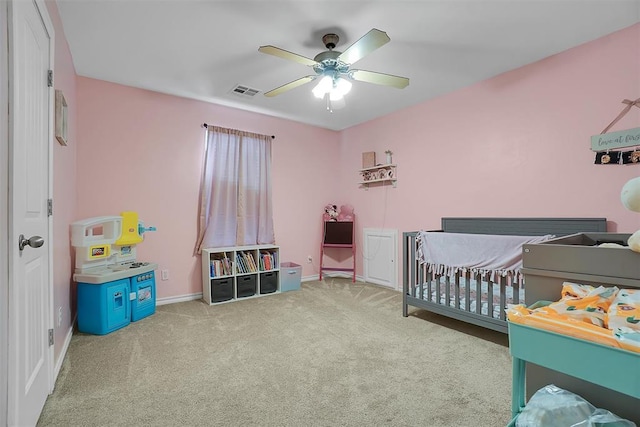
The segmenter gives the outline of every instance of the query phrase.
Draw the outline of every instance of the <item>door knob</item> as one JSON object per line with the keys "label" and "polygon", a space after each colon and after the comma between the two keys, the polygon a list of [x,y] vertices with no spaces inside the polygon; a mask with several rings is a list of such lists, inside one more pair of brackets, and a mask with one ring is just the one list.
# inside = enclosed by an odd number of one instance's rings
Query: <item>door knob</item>
{"label": "door knob", "polygon": [[40,236],[33,236],[27,240],[22,233],[19,237],[19,248],[21,252],[27,245],[33,248],[37,248],[42,246],[44,243],[44,239]]}

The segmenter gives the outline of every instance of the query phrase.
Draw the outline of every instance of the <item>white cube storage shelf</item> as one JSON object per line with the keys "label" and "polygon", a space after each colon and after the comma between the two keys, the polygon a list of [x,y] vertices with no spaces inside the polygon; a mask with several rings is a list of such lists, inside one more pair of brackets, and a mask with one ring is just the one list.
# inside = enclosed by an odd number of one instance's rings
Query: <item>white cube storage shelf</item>
{"label": "white cube storage shelf", "polygon": [[254,246],[246,246],[219,248],[207,248],[202,251],[203,300],[210,305],[268,295],[280,292],[279,267],[279,247],[271,245],[256,245]]}

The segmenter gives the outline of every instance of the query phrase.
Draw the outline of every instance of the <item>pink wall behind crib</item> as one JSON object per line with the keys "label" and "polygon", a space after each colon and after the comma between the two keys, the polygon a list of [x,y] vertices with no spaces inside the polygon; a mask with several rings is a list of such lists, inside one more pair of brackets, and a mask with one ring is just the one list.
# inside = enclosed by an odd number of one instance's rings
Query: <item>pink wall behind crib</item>
{"label": "pink wall behind crib", "polygon": [[146,226],[155,225],[158,231],[146,233],[144,242],[137,246],[138,259],[156,262],[159,270],[169,269],[169,281],[157,280],[158,298],[190,295],[202,292],[200,258],[193,253],[197,232],[198,205],[205,132],[204,123],[276,136],[272,152],[272,174],[276,243],[281,246],[281,260],[294,262],[304,265],[306,275],[313,274],[312,265],[302,263],[308,254],[315,255],[318,250],[321,213],[324,205],[335,198],[335,191],[339,186],[338,175],[330,173],[339,144],[338,134],[327,130],[226,107],[80,77],[78,81],[80,110],[78,120],[82,143],[78,149],[78,182],[79,218],[107,215],[116,215],[125,210],[137,211]]}
{"label": "pink wall behind crib", "polygon": [[[340,177],[345,190],[343,196],[355,205],[361,227],[388,228],[404,231],[439,228],[442,216],[525,217],[606,217],[609,221],[609,231],[630,232],[640,229],[640,214],[626,211],[620,201],[620,190],[627,180],[640,175],[640,165],[594,165],[595,154],[590,149],[590,136],[600,133],[623,109],[622,99],[640,99],[640,24],[608,36],[450,94],[344,131],[339,159],[344,172],[357,169],[363,151],[375,151],[380,158],[387,149],[393,150],[393,162],[397,164],[398,188],[384,187],[357,189],[358,174],[349,173]],[[633,108],[611,131],[640,127],[640,108]]]}

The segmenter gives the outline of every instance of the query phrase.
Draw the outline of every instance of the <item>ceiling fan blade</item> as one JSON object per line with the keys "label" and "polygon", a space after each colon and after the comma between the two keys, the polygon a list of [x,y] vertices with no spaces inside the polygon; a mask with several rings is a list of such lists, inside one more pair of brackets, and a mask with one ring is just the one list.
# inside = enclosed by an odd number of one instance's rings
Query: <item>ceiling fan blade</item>
{"label": "ceiling fan blade", "polygon": [[374,28],[350,46],[338,56],[338,59],[347,64],[353,64],[367,55],[390,41],[387,33]]}
{"label": "ceiling fan blade", "polygon": [[272,90],[264,93],[264,95],[268,97],[272,97],[280,94],[287,91],[295,88],[299,86],[307,83],[315,79],[318,76],[307,76],[290,82]]}
{"label": "ceiling fan blade", "polygon": [[313,66],[318,64],[318,62],[306,57],[284,50],[270,45],[259,47],[258,51],[263,53],[268,54],[303,64],[309,66]]}
{"label": "ceiling fan blade", "polygon": [[348,75],[355,80],[376,84],[390,86],[401,89],[409,85],[409,78],[387,74],[363,70],[351,70]]}

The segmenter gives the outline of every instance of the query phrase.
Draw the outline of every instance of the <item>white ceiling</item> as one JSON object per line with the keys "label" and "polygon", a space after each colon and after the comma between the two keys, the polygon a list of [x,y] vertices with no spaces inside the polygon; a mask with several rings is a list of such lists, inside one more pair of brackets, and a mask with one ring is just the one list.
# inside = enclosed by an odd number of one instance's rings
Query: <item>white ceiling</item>
{"label": "white ceiling", "polygon": [[[640,0],[454,0],[408,1],[388,0],[314,1],[292,0],[271,1],[113,0],[56,0],[78,75],[210,102],[275,116],[334,130],[341,130],[470,85],[640,22]],[[312,96],[313,81],[270,99],[262,93],[314,72],[309,66],[257,52],[260,45],[272,45],[311,58],[325,49],[320,38],[327,32],[339,34],[340,41],[335,50],[343,51],[373,27],[386,32],[392,40],[356,63],[355,68],[408,77],[411,83],[404,90],[355,81],[342,109],[328,112],[323,101]],[[252,98],[235,95],[231,91],[238,84],[262,91]]]}

